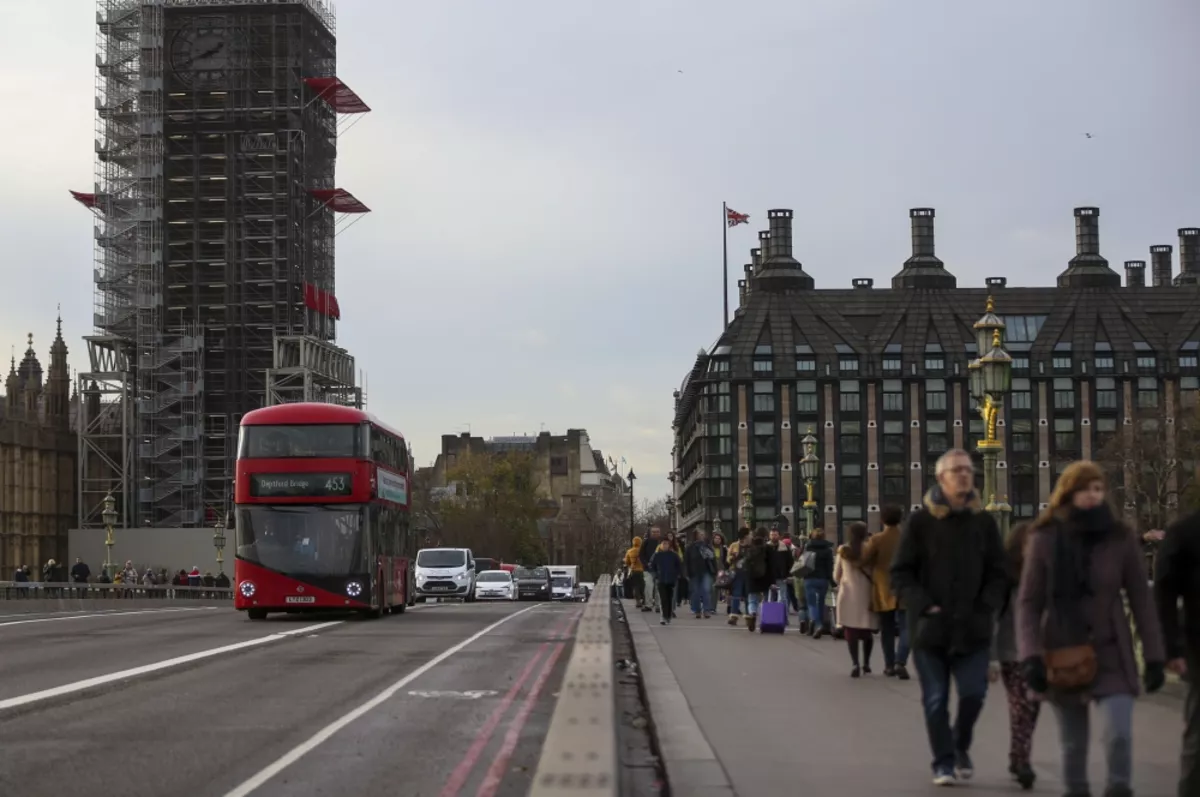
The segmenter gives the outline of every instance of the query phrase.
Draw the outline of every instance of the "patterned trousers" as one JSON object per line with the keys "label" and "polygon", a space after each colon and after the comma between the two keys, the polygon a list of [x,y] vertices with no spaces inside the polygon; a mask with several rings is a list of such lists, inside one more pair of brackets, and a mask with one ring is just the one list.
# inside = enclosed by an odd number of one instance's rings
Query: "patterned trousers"
{"label": "patterned trousers", "polygon": [[1010,733],[1010,762],[1011,766],[1028,765],[1030,761],[1032,742],[1040,710],[1040,702],[1031,699],[1029,689],[1021,671],[1020,662],[1001,662],[1001,674],[1008,698]]}

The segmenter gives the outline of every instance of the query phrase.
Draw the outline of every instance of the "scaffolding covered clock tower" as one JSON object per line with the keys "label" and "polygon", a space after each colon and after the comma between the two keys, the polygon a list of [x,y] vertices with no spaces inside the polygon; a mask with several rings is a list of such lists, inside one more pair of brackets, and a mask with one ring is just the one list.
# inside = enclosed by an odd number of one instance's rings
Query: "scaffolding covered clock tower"
{"label": "scaffolding covered clock tower", "polygon": [[[94,191],[71,193],[95,213],[95,334],[87,338],[91,369],[81,375],[79,486],[80,527],[98,527],[104,495],[116,495],[122,524],[161,527],[206,525],[225,515],[231,491],[237,426],[243,413],[279,400],[323,400],[362,405],[353,358],[335,343],[340,310],[336,295],[334,242],[342,216],[370,210],[334,182],[339,117],[371,110],[337,77],[335,23],[329,0],[100,0],[98,15],[96,173]],[[303,392],[271,389],[279,378],[308,385]]]}

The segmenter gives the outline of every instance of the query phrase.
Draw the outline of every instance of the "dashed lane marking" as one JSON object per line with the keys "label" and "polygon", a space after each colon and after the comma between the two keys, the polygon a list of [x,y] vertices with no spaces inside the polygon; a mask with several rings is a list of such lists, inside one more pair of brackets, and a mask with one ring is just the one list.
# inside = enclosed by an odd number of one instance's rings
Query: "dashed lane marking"
{"label": "dashed lane marking", "polygon": [[217,610],[221,607],[188,607],[186,608],[173,608],[121,611],[115,611],[80,614],[75,614],[67,616],[55,616],[26,619],[4,622],[0,622],[0,628],[4,627],[37,623],[54,622],[94,618],[102,618],[137,615],[210,611]]}
{"label": "dashed lane marking", "polygon": [[266,636],[201,651],[137,667],[79,681],[0,701],[0,711],[19,707],[46,700],[153,673],[227,653],[268,644],[290,637],[341,624],[345,621],[337,620],[275,633]]}

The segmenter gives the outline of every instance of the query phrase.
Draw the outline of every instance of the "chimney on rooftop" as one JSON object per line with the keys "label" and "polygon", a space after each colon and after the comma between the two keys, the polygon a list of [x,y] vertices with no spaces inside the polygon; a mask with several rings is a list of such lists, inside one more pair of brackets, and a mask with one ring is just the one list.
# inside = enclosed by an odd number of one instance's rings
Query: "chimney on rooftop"
{"label": "chimney on rooftop", "polygon": [[1180,266],[1180,273],[1175,279],[1175,285],[1200,285],[1200,228],[1181,228],[1177,231],[1179,236]]}
{"label": "chimney on rooftop", "polygon": [[989,290],[1000,289],[1005,288],[1007,283],[1006,277],[989,277],[985,279],[985,283]]}
{"label": "chimney on rooftop", "polygon": [[1135,260],[1125,261],[1126,287],[1133,288],[1145,288],[1145,275],[1146,265],[1145,261]]}
{"label": "chimney on rooftop", "polygon": [[759,232],[760,241],[764,246],[763,264],[755,271],[753,291],[763,290],[773,292],[783,292],[795,290],[812,290],[816,285],[811,276],[805,273],[802,266],[793,255],[792,235],[793,211],[789,209],[770,209],[768,215],[770,228],[768,232]]}
{"label": "chimney on rooftop", "polygon": [[756,265],[755,271],[755,275],[761,272],[762,268],[771,256],[771,232],[767,230],[758,231],[759,245],[759,260]]}
{"label": "chimney on rooftop", "polygon": [[873,287],[873,278],[856,278],[852,280],[852,284],[855,289],[868,290]]}
{"label": "chimney on rooftop", "polygon": [[1099,236],[1098,225],[1099,209],[1095,207],[1078,207],[1074,209],[1077,254],[1068,262],[1067,268],[1058,276],[1057,283],[1059,287],[1070,288],[1115,288],[1121,286],[1121,276],[1110,267],[1108,261],[1099,253]]}
{"label": "chimney on rooftop", "polygon": [[935,256],[934,224],[935,210],[931,208],[912,208],[910,212],[911,225],[912,253],[914,257],[923,256]]}
{"label": "chimney on rooftop", "polygon": [[1152,280],[1153,287],[1160,287],[1171,286],[1173,277],[1172,259],[1173,245],[1154,245],[1150,247],[1151,258]]}
{"label": "chimney on rooftop", "polygon": [[792,235],[793,211],[789,209],[773,209],[768,211],[768,216],[770,228],[770,236],[767,262],[781,259],[786,260],[792,260]]}
{"label": "chimney on rooftop", "polygon": [[900,272],[892,278],[892,289],[912,288],[923,289],[954,289],[957,284],[956,278],[944,268],[944,264],[937,257],[935,253],[934,222],[935,212],[934,208],[911,208],[910,215],[912,254],[904,263]]}
{"label": "chimney on rooftop", "polygon": [[[763,254],[763,250],[761,247],[750,249],[752,265],[756,271],[757,267],[763,262],[762,252]],[[760,232],[760,239],[762,234]]]}

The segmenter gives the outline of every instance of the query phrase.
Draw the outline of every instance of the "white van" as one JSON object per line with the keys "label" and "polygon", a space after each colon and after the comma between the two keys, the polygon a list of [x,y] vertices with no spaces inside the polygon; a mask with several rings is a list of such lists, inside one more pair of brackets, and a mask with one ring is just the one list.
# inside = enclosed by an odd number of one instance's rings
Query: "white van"
{"label": "white van", "polygon": [[475,601],[476,571],[475,561],[471,549],[459,548],[426,548],[418,551],[415,564],[415,593],[417,602],[425,602],[426,598],[435,597],[461,598],[466,601]]}
{"label": "white van", "polygon": [[550,566],[550,571],[552,586],[552,600],[558,601],[563,600],[574,600],[578,569],[578,566]]}

